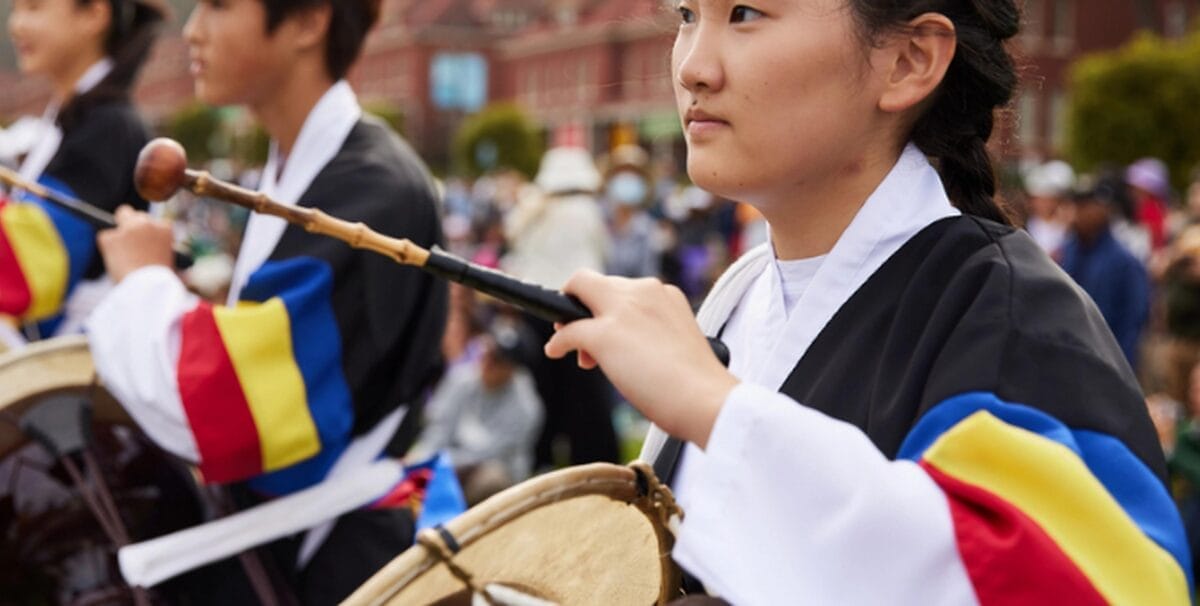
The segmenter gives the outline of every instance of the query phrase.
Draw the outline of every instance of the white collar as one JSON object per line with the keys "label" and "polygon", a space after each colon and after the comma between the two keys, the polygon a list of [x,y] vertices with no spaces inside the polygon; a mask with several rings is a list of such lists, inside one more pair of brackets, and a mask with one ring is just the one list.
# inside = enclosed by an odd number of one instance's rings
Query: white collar
{"label": "white collar", "polygon": [[[269,158],[263,174],[259,190],[282,204],[295,205],[311,185],[313,180],[339,152],[352,129],[363,116],[355,94],[347,82],[339,81],[328,90],[309,113],[280,175],[279,167],[282,163],[277,143],[272,140]],[[247,280],[270,256],[288,225],[283,219],[253,213],[249,220],[236,263],[228,301],[231,306],[236,303]]]}
{"label": "white collar", "polygon": [[114,67],[114,61],[108,57],[104,57],[86,70],[76,83],[75,88],[76,94],[83,94],[95,88],[105,77],[109,75]]}
{"label": "white collar", "polygon": [[[905,149],[896,164],[843,233],[800,298],[794,313],[769,343],[756,343],[750,351],[734,352],[735,356],[750,356],[749,364],[737,364],[747,372],[742,379],[773,389],[779,389],[815,339],[846,301],[894,254],[911,238],[935,221],[961,214],[950,202],[938,175],[925,156],[911,143]],[[777,263],[766,263],[763,271],[739,306],[738,314],[749,314],[749,318],[786,317]]]}
{"label": "white collar", "polygon": [[[60,102],[56,100],[48,103],[41,120],[41,133],[38,143],[30,150],[21,166],[20,173],[24,179],[35,182],[40,178],[61,145],[63,134],[56,121],[61,107]],[[112,71],[114,64],[111,58],[105,57],[89,67],[77,81],[74,88],[76,95],[81,95],[93,89]]]}

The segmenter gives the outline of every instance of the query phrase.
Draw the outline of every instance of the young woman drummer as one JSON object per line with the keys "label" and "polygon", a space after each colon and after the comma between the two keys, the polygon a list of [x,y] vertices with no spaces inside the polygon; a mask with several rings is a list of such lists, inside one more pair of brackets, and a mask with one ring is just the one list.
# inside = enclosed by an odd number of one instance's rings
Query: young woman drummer
{"label": "young woman drummer", "polygon": [[[583,366],[597,365],[658,427],[688,443],[674,467],[673,484],[685,512],[674,556],[711,591],[737,604],[1188,603],[1192,594],[1189,557],[1181,525],[1164,484],[1164,465],[1134,377],[1094,305],[1023,234],[1010,227],[994,201],[995,180],[987,149],[996,111],[1011,98],[1017,81],[1005,42],[1017,33],[1020,16],[1012,0],[682,0],[673,63],[675,90],[686,133],[691,179],[713,193],[755,205],[770,222],[770,243],[741,259],[718,284],[695,322],[681,292],[657,282],[577,274],[564,290],[581,298],[596,317],[563,326],[545,347],[551,357],[578,351]],[[712,356],[703,334],[720,335],[733,352],[728,371]],[[672,452],[654,431],[645,457]]]}
{"label": "young woman drummer", "polygon": [[[130,100],[132,86],[157,36],[166,11],[159,0],[14,0],[7,24],[22,74],[50,81],[53,93],[42,120],[42,134],[19,168],[22,177],[110,212],[121,204],[144,206],[131,181],[137,154],[147,141],[147,131]],[[96,251],[94,231],[87,223],[50,204],[29,200],[25,203],[7,203],[0,212],[0,312],[21,319],[30,339],[75,331],[107,287],[102,277],[104,267]]]}

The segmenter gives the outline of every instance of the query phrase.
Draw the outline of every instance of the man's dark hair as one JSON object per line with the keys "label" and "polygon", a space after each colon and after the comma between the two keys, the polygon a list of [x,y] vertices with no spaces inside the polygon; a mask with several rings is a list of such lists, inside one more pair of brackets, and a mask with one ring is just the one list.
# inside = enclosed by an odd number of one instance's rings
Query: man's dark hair
{"label": "man's dark hair", "polygon": [[360,54],[367,34],[378,20],[381,8],[381,0],[261,0],[266,10],[268,33],[272,32],[289,16],[300,11],[323,5],[330,6],[331,16],[327,38],[325,55],[328,74],[335,80],[343,79]]}

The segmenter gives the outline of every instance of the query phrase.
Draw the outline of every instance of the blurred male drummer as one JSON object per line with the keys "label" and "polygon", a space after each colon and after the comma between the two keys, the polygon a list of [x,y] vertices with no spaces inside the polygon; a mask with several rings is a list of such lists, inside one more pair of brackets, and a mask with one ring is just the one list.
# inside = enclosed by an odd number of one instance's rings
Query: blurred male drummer
{"label": "blurred male drummer", "polygon": [[[171,269],[170,227],[127,208],[118,211],[118,228],[101,234],[99,242],[109,274],[119,285],[88,323],[91,346],[101,377],[150,437],[167,450],[196,464],[207,482],[231,485],[240,505],[249,505],[311,487],[330,477],[367,464],[406,441],[395,439],[408,403],[415,401],[440,366],[439,344],[446,316],[447,288],[418,271],[265,216],[251,216],[237,261],[227,306],[213,306],[190,295]],[[345,77],[380,13],[380,0],[201,0],[184,28],[198,98],[209,104],[247,106],[273,139],[260,190],[281,203],[312,207],[427,247],[441,242],[440,227],[429,173],[410,147],[382,123],[364,115]],[[399,510],[362,510],[339,517],[335,524],[275,542],[259,551],[304,603],[330,604],[343,598],[412,542],[412,514]]]}

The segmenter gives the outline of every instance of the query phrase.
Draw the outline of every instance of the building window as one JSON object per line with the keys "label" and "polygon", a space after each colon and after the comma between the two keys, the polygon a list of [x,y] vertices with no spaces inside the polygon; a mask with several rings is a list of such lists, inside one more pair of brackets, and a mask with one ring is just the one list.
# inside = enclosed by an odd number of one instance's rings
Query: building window
{"label": "building window", "polygon": [[483,55],[476,53],[438,53],[432,59],[430,69],[431,96],[434,104],[441,110],[460,110],[471,113],[480,110],[487,101],[487,96],[489,76],[487,63]]}
{"label": "building window", "polygon": [[1068,133],[1068,126],[1069,95],[1065,90],[1059,89],[1054,92],[1051,99],[1049,131],[1051,139],[1051,146],[1055,154],[1060,154],[1065,146]]}
{"label": "building window", "polygon": [[1039,90],[1028,88],[1022,91],[1018,103],[1017,130],[1020,146],[1026,150],[1035,149],[1040,146],[1039,111],[1040,106],[1039,99]]}
{"label": "building window", "polygon": [[521,75],[521,85],[520,96],[524,105],[531,106],[535,105],[536,95],[536,81],[534,72],[530,69],[525,69]]}
{"label": "building window", "polygon": [[1057,49],[1064,51],[1069,50],[1074,46],[1075,28],[1075,0],[1054,0],[1051,36]]}
{"label": "building window", "polygon": [[1025,0],[1022,15],[1022,35],[1032,47],[1042,40],[1045,34],[1044,29],[1044,5],[1043,0]]}
{"label": "building window", "polygon": [[1169,37],[1182,37],[1187,33],[1188,21],[1188,10],[1187,3],[1182,0],[1172,0],[1165,5],[1164,12],[1165,21],[1164,33]]}
{"label": "building window", "polygon": [[595,88],[596,82],[595,74],[596,70],[592,59],[588,58],[582,62],[579,72],[580,101],[590,103],[596,100],[596,92]]}
{"label": "building window", "polygon": [[576,25],[578,18],[578,8],[572,3],[565,3],[558,8],[555,14],[558,24],[564,26]]}

